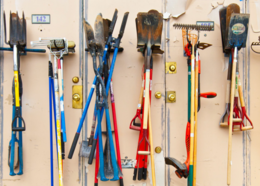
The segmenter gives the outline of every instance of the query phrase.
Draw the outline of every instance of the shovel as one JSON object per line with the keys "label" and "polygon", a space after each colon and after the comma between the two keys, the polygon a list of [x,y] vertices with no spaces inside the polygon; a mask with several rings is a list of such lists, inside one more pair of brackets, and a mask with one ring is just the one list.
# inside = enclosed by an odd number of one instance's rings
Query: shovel
{"label": "shovel", "polygon": [[[225,47],[226,48],[234,48],[234,52],[232,68],[231,86],[230,107],[230,113],[234,113],[233,112],[235,88],[236,68],[238,57],[238,50],[245,47],[246,45],[247,34],[248,32],[249,14],[243,14],[233,13],[232,7],[228,7],[227,10],[227,19],[228,41]],[[231,185],[231,168],[232,160],[231,162],[232,146],[232,136],[233,118],[233,114],[232,114],[230,118],[229,119],[229,129],[228,156],[227,177],[227,185]],[[228,22],[229,20],[230,18],[230,23]]]}

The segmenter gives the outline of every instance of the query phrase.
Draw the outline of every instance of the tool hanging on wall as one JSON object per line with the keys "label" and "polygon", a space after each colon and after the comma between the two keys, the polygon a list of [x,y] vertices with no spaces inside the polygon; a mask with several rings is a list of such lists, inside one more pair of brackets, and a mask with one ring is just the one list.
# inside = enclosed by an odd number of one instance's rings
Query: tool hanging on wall
{"label": "tool hanging on wall", "polygon": [[[65,118],[63,106],[63,91],[63,76],[62,78],[63,71],[61,67],[63,62],[63,56],[75,52],[75,43],[72,41],[68,41],[64,38],[40,38],[39,41],[32,41],[31,44],[33,46],[46,46],[50,50],[49,63],[49,77],[51,81],[49,85],[50,103],[50,141],[52,141],[52,117],[51,100],[53,100],[54,115],[55,123],[56,148],[57,150],[58,159],[59,181],[59,185],[62,186],[63,184],[63,163],[62,159],[65,159],[65,152],[64,145],[66,138]],[[51,171],[51,184],[53,185],[53,165],[52,161],[50,167]],[[52,73],[52,68],[51,55],[55,56],[54,57],[54,62],[53,71]],[[50,145],[51,152],[53,150],[52,143]],[[51,160],[54,158],[52,153],[50,155]],[[52,76],[54,71],[54,82]]]}
{"label": "tool hanging on wall", "polygon": [[[153,146],[152,132],[151,117],[151,100],[152,80],[153,66],[152,53],[158,53],[162,54],[164,51],[160,50],[162,29],[163,23],[163,18],[162,14],[155,10],[151,10],[148,12],[141,12],[137,14],[136,22],[137,32],[137,46],[138,50],[143,54],[144,58],[144,69],[143,82],[139,99],[138,107],[136,115],[130,124],[130,129],[138,130],[140,131],[137,149],[136,162],[133,179],[135,180],[138,174],[138,180],[146,179],[147,175],[147,158],[149,154],[151,157],[152,179],[153,186],[157,185],[156,184],[155,175],[155,170],[153,152],[154,151]],[[135,120],[137,116],[140,120],[141,124],[136,124]],[[142,119],[141,116],[141,109],[143,108]]]}
{"label": "tool hanging on wall", "polygon": [[[96,98],[97,96],[95,107],[98,122],[97,127],[92,144],[92,148],[89,157],[89,164],[92,163],[97,142],[97,137],[99,142],[98,146],[99,158],[99,176],[101,181],[107,181],[109,180],[114,181],[118,180],[122,175],[120,166],[117,164],[122,160],[116,161],[116,157],[115,150],[112,133],[107,99],[108,92],[111,85],[111,80],[117,54],[121,38],[122,38],[128,15],[128,13],[125,13],[121,27],[119,37],[115,41],[112,37],[112,32],[114,28],[117,15],[117,9],[110,24],[108,33],[107,37],[106,46],[104,39],[104,27],[103,20],[101,14],[97,16],[95,24],[95,36],[92,28],[88,22],[85,23],[85,30],[87,42],[88,49],[93,59],[93,65],[96,76],[93,84],[97,87],[96,92]],[[107,138],[108,139],[106,147],[108,153],[106,153],[107,160],[109,160],[108,164],[105,164],[104,160],[103,149],[102,135],[101,124],[104,108],[106,112],[107,130],[108,133]],[[103,73],[104,65],[107,65],[108,63],[106,58],[110,56],[106,53],[108,52],[112,45],[113,40],[114,53],[112,62],[109,73],[107,72]],[[99,68],[97,68],[96,60],[96,56],[100,57],[99,58]],[[110,166],[110,160],[109,155],[111,158],[112,172],[108,169]],[[102,77],[105,73],[109,74],[108,77],[102,79]],[[120,179],[120,185],[123,185],[123,181],[124,180]],[[75,147],[72,146],[71,150],[72,154]],[[118,136],[115,136],[117,145]],[[116,128],[115,125],[115,119],[114,122],[114,128]],[[89,108],[85,107],[84,111]],[[98,163],[96,156],[96,164]],[[104,81],[108,82],[105,85]],[[95,184],[97,181],[95,178]],[[112,111],[114,116],[113,109]],[[94,86],[93,89],[94,92]]]}
{"label": "tool hanging on wall", "polygon": [[[13,105],[12,124],[11,122],[12,135],[11,140],[9,144],[8,159],[8,164],[10,168],[10,176],[21,175],[23,174],[23,158],[22,135],[22,131],[25,131],[25,122],[22,116],[22,99],[23,89],[20,68],[20,55],[25,55],[29,52],[44,53],[47,51],[40,49],[30,49],[26,48],[26,21],[24,17],[24,12],[22,18],[19,17],[18,13],[10,13],[10,19],[9,40],[7,43],[6,26],[6,21],[5,12],[3,13],[5,42],[11,48],[1,47],[0,46],[0,50],[5,51],[13,51],[13,64],[14,76],[12,84]],[[18,147],[17,151],[18,157],[17,164],[14,163],[15,159],[15,145],[17,143]],[[15,173],[14,170],[19,168],[18,173]],[[18,138],[16,137],[18,132]],[[16,125],[18,121],[18,126]]]}
{"label": "tool hanging on wall", "polygon": [[252,42],[251,45],[251,50],[256,53],[259,54],[260,54],[260,52],[256,51],[253,46],[260,46],[260,35],[258,38],[258,42]]}
{"label": "tool hanging on wall", "polygon": [[[223,25],[226,20],[226,28],[221,27],[222,41],[224,37],[223,48],[224,53],[230,51],[230,61],[232,61],[231,81],[230,94],[230,101],[228,122],[224,122],[224,116],[221,121],[220,126],[228,126],[229,128],[228,153],[227,172],[227,185],[231,185],[231,181],[232,147],[232,131],[244,131],[248,130],[253,129],[253,125],[246,113],[244,101],[242,93],[242,90],[238,68],[238,52],[241,48],[245,48],[246,44],[248,30],[249,18],[249,14],[240,14],[240,7],[236,4],[230,4],[226,9],[226,13],[224,9],[220,10],[220,17],[221,25]],[[245,121],[244,121],[245,117],[250,125],[246,125]],[[239,108],[238,101],[240,97],[240,104],[242,109]],[[237,125],[241,126],[238,129],[233,126]],[[226,29],[226,32],[223,30]]]}
{"label": "tool hanging on wall", "polygon": [[[197,113],[200,109],[200,97],[209,98],[213,98],[217,95],[214,92],[200,93],[200,60],[199,56],[198,49],[204,49],[212,45],[205,43],[200,43],[198,37],[200,31],[212,31],[212,26],[187,25],[184,24],[174,24],[173,26],[176,28],[182,28],[183,42],[184,51],[188,57],[188,117],[188,121],[186,129],[186,138],[185,138],[187,154],[187,158],[185,162],[181,164],[176,158],[166,157],[165,160],[166,164],[174,166],[178,170],[174,171],[179,178],[185,177],[183,178],[188,178],[188,185],[191,186],[196,183],[196,176],[197,144]],[[198,36],[189,32],[189,30],[198,30]]]}

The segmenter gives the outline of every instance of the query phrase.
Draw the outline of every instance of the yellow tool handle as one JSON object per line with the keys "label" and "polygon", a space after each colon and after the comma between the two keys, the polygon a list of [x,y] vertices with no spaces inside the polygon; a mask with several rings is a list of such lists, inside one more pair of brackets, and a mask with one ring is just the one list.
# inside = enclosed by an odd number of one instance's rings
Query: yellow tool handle
{"label": "yellow tool handle", "polygon": [[143,100],[143,90],[144,90],[143,86],[144,80],[143,80],[141,89],[139,97],[138,107],[137,108],[141,110],[141,108]]}
{"label": "yellow tool handle", "polygon": [[154,155],[153,139],[152,134],[152,130],[151,115],[151,107],[149,103],[149,109],[148,107],[149,113],[148,111],[149,119],[149,128],[148,126],[149,130],[149,135],[150,149],[151,163],[152,179],[153,186],[156,186],[155,170]]}
{"label": "yellow tool handle", "polygon": [[16,107],[20,107],[20,99],[19,96],[20,98],[19,93],[19,82],[18,71],[14,71],[14,79],[15,93],[15,105]]}
{"label": "yellow tool handle", "polygon": [[143,129],[147,129],[148,113],[148,108],[150,103],[149,92],[150,76],[150,71],[151,70],[147,69],[145,75],[146,76],[145,83],[145,89],[144,93],[145,97],[144,110],[144,114],[143,118],[144,116],[143,125]]}

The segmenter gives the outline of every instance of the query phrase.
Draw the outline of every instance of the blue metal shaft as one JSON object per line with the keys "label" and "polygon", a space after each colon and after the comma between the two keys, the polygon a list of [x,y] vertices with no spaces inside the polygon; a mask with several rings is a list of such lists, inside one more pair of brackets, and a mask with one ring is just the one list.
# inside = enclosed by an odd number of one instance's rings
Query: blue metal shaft
{"label": "blue metal shaft", "polygon": [[49,111],[50,115],[49,113],[50,121],[50,170],[51,182],[51,186],[55,185],[54,184],[53,166],[53,137],[52,122],[52,95],[52,89],[51,85],[52,87],[51,79],[53,78],[49,77]]}

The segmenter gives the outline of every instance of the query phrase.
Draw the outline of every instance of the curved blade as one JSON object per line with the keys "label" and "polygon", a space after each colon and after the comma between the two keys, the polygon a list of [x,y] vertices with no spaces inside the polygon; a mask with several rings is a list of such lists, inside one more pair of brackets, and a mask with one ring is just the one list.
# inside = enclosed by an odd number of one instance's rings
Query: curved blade
{"label": "curved blade", "polygon": [[89,23],[88,21],[83,21],[84,25],[85,34],[86,38],[87,48],[90,48],[90,43],[94,43],[94,33],[92,27]]}
{"label": "curved blade", "polygon": [[98,49],[100,50],[101,54],[103,54],[103,50],[105,45],[104,34],[104,30],[103,21],[102,14],[98,14],[95,21],[95,38],[96,44]]}
{"label": "curved blade", "polygon": [[109,36],[109,26],[111,25],[111,21],[108,19],[103,19],[104,34],[104,38],[106,42]]}

